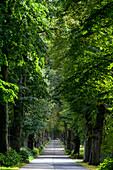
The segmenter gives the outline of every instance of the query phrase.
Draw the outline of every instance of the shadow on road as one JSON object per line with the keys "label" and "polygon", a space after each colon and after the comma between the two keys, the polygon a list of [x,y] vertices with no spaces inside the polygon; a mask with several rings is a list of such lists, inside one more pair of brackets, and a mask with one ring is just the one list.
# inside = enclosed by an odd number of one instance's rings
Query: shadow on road
{"label": "shadow on road", "polygon": [[76,163],[66,155],[58,140],[51,140],[49,144],[47,146],[45,150],[42,155],[41,155],[37,158],[32,161],[28,164],[27,164],[23,167],[19,169],[21,170],[34,170],[32,169],[39,170],[87,170],[87,169],[80,165]]}

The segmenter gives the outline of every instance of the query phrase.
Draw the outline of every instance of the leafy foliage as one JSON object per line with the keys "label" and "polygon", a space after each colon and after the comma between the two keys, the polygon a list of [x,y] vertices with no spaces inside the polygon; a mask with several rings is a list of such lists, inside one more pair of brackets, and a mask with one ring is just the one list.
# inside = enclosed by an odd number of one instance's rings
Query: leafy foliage
{"label": "leafy foliage", "polygon": [[29,162],[29,153],[27,149],[23,148],[21,148],[20,153],[18,154],[20,154],[22,158],[22,162]]}
{"label": "leafy foliage", "polygon": [[[86,117],[89,117],[90,121],[89,124],[91,128],[86,137],[90,137],[91,133],[95,130],[100,122],[97,123],[98,119],[99,107],[102,106],[105,110],[103,120],[112,112],[112,97],[113,99],[112,90],[113,85],[112,82],[112,48],[113,44],[112,33],[113,24],[112,19],[112,12],[111,1],[76,1],[78,2],[70,1],[60,1],[60,0],[55,3],[57,10],[55,11],[54,16],[55,14],[54,25],[59,29],[53,35],[52,43],[50,53],[52,56],[54,68],[57,70],[57,75],[62,75],[62,79],[59,83],[55,90],[56,95],[62,102],[64,110],[60,113],[65,117],[65,122],[69,128],[78,129],[78,132],[82,140],[85,132],[85,128],[87,124]],[[57,9],[57,4],[59,6]],[[70,117],[72,121],[70,121]]]}
{"label": "leafy foliage", "polygon": [[[55,137],[60,134],[63,135],[67,133],[67,130],[72,130],[74,134],[79,136],[82,141],[84,141],[85,135],[85,128],[87,124],[86,120],[87,116],[90,121],[88,122],[91,128],[86,137],[89,137],[97,126],[97,120],[100,106],[106,109],[103,118],[105,126],[103,136],[102,155],[105,150],[112,154],[113,147],[111,142],[112,140],[112,113],[113,85],[112,70],[113,66],[112,62],[113,50],[113,38],[112,34],[113,24],[113,2],[110,0],[98,0],[94,1],[78,0],[77,1],[67,0],[38,1],[32,0],[21,1],[17,0],[11,1],[7,0],[0,3],[0,74],[0,104],[5,106],[5,103],[9,103],[9,118],[10,132],[11,134],[16,127],[23,127],[23,133],[34,134],[35,141],[39,139],[38,135],[43,134],[45,129],[49,131],[49,133]],[[22,159],[28,161],[29,154],[26,149],[21,149]],[[16,151],[10,151],[10,154],[16,158]],[[1,162],[3,163],[4,156],[1,154]],[[40,145],[39,152],[43,150],[43,146]],[[38,150],[34,149],[34,153],[38,155]],[[9,156],[7,156],[7,166],[9,163]],[[14,133],[9,135],[15,137]],[[17,128],[19,134],[21,130]]]}
{"label": "leafy foliage", "polygon": [[33,148],[32,152],[34,156],[38,156],[39,154],[39,149],[37,148]]}
{"label": "leafy foliage", "polygon": [[14,150],[10,148],[9,149],[9,153],[6,155],[4,155],[0,153],[0,161],[1,165],[8,167],[6,166],[12,166],[17,164],[18,166],[22,160],[20,155]]}
{"label": "leafy foliage", "polygon": [[100,165],[98,169],[101,170],[112,170],[113,168],[113,159],[111,158],[106,158],[103,163],[100,163]]}
{"label": "leafy foliage", "polygon": [[0,164],[3,165],[4,165],[5,161],[5,155],[1,153],[0,154]]}

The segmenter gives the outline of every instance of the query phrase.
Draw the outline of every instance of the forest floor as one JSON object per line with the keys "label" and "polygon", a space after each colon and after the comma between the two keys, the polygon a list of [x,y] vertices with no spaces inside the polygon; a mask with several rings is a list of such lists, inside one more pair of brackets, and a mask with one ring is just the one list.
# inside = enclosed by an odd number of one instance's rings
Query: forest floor
{"label": "forest floor", "polygon": [[67,170],[65,169],[70,170],[88,170],[88,169],[79,164],[75,162],[75,160],[70,159],[65,153],[58,140],[51,140],[48,145],[47,145],[45,150],[42,155],[41,155],[35,159],[33,160],[32,161],[21,168],[18,170],[34,170],[32,169],[37,170]]}

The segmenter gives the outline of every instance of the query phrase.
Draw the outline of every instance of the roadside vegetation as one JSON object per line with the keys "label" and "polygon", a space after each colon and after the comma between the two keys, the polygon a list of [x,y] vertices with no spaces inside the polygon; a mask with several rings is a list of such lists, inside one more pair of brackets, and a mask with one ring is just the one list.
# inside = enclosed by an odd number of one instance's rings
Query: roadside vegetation
{"label": "roadside vegetation", "polygon": [[0,152],[0,170],[3,169],[17,169],[21,167],[27,163],[28,163],[32,160],[39,156],[41,154],[42,154],[45,148],[49,141],[49,139],[47,142],[42,145],[38,148],[33,148],[33,150],[32,150],[29,148],[24,148],[24,147],[20,149],[20,152],[18,153],[14,150],[10,148],[9,147],[9,151],[7,155],[1,154]]}
{"label": "roadside vegetation", "polygon": [[[0,166],[11,166],[29,161],[29,154],[34,159],[36,149],[33,151],[34,148],[38,148],[40,154],[40,146],[43,146],[49,137],[53,139],[59,138],[65,146],[66,152],[74,158],[83,158],[83,162],[88,162],[88,164],[96,166],[100,164],[101,169],[113,168],[112,164],[113,148],[113,0],[25,0],[2,0],[0,3]],[[81,147],[82,145],[84,148],[84,155]],[[30,150],[24,148],[30,148]]]}

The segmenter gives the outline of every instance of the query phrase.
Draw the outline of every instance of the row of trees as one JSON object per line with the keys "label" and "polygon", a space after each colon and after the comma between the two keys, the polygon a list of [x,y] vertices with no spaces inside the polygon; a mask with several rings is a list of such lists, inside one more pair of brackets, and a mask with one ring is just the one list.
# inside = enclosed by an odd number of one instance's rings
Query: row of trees
{"label": "row of trees", "polygon": [[[49,1],[27,0],[23,1],[17,0],[2,0],[0,4],[0,18],[1,22],[0,29],[0,35],[1,39],[0,44],[0,144],[0,152],[7,153],[9,145],[18,152],[23,144],[32,148],[34,144],[37,148],[49,135],[54,139],[59,136],[70,151],[74,148],[74,154],[79,153],[80,141],[85,141],[85,148],[84,161],[94,165],[99,164],[101,147],[105,148],[105,143],[110,137],[107,133],[113,133],[109,130],[109,126],[112,127],[112,87],[113,82],[112,74],[113,34],[112,36],[113,22],[113,1],[99,0],[94,1],[88,0],[79,0],[75,1],[67,0],[55,0]],[[110,152],[113,147],[109,148]]]}
{"label": "row of trees", "polygon": [[[103,136],[105,137],[104,144],[107,139],[105,129],[112,125],[112,123],[108,125],[108,121],[112,116],[112,101],[113,95],[112,91],[113,83],[112,71],[113,63],[112,65],[113,47],[113,36],[112,32],[113,28],[113,2],[111,1],[100,0],[94,1],[79,1],[72,1],[69,0],[65,1],[54,1],[56,8],[54,15],[54,24],[58,29],[54,35],[53,33],[53,38],[50,52],[52,55],[53,61],[57,71],[62,77],[62,79],[56,88],[55,94],[62,104],[64,109],[60,112],[63,117],[66,117],[60,122],[65,122],[63,126],[69,130],[73,130],[76,135],[80,138],[81,136],[85,138],[85,150],[84,161],[89,162],[89,164],[98,165],[100,160],[100,155],[102,140]],[[69,147],[67,146],[70,150],[70,142],[68,138]],[[71,134],[68,131],[67,135]],[[103,128],[104,129],[104,136],[103,134]],[[66,132],[66,129],[63,131]]]}
{"label": "row of trees", "polygon": [[21,146],[22,135],[25,140],[25,146],[27,146],[29,134],[32,134],[31,140],[37,139],[37,134],[41,140],[47,136],[46,130],[46,123],[44,122],[47,118],[44,110],[45,100],[49,95],[47,88],[47,84],[45,80],[44,69],[43,71],[44,63],[44,59],[47,55],[47,47],[44,41],[44,35],[40,34],[48,29],[48,25],[47,16],[49,12],[44,0],[40,2],[32,0],[24,0],[26,1],[14,0],[9,1],[7,0],[2,0],[0,3],[0,22],[1,20],[0,29],[0,153],[8,153],[8,146],[10,146],[17,151],[19,151]]}

